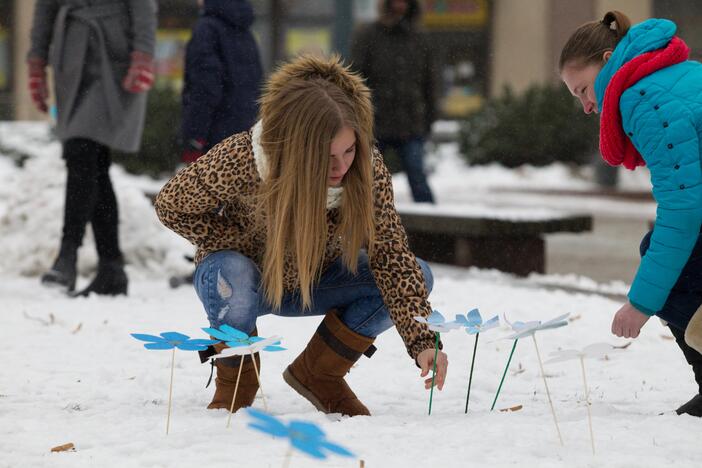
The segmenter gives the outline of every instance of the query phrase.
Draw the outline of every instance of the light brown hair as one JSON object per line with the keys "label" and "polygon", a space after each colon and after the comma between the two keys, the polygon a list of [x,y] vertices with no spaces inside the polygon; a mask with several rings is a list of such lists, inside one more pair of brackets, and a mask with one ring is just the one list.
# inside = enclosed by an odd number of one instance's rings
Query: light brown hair
{"label": "light brown hair", "polygon": [[303,56],[279,68],[268,81],[260,102],[262,126],[261,145],[268,159],[269,172],[260,189],[260,214],[264,217],[267,235],[262,266],[262,282],[266,299],[275,309],[280,307],[284,291],[284,266],[288,261],[296,267],[303,307],[310,308],[312,285],[320,279],[328,235],[326,203],[331,141],[343,127],[351,127],[356,137],[355,158],[343,180],[339,227],[336,233],[341,239],[343,264],[355,273],[360,249],[371,244],[374,234],[372,186],[372,127],[373,117],[369,91],[361,79],[342,64],[338,56],[327,58]]}
{"label": "light brown hair", "polygon": [[573,33],[563,48],[559,60],[559,72],[562,72],[566,65],[580,68],[592,64],[601,64],[603,60],[603,54],[607,51],[613,51],[618,43],[627,33],[631,25],[630,19],[623,13],[619,11],[609,11],[604,16],[603,20],[585,23]]}

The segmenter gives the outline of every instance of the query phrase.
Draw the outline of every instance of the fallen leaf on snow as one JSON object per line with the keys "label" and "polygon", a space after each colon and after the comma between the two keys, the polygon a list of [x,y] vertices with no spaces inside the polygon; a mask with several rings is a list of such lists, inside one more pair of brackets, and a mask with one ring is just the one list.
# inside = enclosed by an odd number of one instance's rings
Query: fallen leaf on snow
{"label": "fallen leaf on snow", "polygon": [[75,451],[75,447],[73,443],[65,443],[67,444],[60,445],[52,448],[50,452],[60,452],[71,451]]}
{"label": "fallen leaf on snow", "polygon": [[498,410],[501,412],[513,412],[521,410],[523,407],[523,405],[519,404],[521,405],[516,405],[511,407],[505,408]]}

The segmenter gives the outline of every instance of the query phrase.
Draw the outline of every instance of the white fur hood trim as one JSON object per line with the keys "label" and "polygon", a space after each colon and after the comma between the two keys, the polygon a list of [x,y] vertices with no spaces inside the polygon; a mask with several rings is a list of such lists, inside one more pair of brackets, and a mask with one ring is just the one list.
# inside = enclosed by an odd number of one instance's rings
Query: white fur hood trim
{"label": "white fur hood trim", "polygon": [[[252,146],[255,163],[260,177],[265,180],[268,176],[269,169],[268,166],[268,159],[260,143],[262,131],[263,131],[262,122],[259,120],[252,129]],[[343,191],[343,187],[329,187],[327,191],[327,199],[326,208],[330,209],[339,207]]]}

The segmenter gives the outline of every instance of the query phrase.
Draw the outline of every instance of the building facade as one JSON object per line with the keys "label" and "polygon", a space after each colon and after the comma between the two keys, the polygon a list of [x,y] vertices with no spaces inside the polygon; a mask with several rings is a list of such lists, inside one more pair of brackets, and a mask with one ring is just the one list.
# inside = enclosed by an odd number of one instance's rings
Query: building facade
{"label": "building facade", "polygon": [[[607,10],[620,9],[637,22],[652,16],[671,18],[679,24],[679,33],[692,48],[694,58],[702,58],[702,27],[702,3],[697,0],[423,0],[423,25],[430,37],[439,68],[441,87],[441,110],[445,118],[459,118],[478,108],[485,97],[497,95],[508,85],[518,93],[533,84],[559,81],[556,68],[559,51],[571,32],[582,23],[600,18]],[[377,19],[379,0],[252,0],[256,14],[254,29],[266,69],[271,70],[277,62],[302,52],[347,54],[352,30],[359,24]],[[0,119],[44,119],[33,108],[28,94],[24,58],[28,48],[34,0],[0,0]],[[178,90],[182,84],[182,64],[184,48],[197,15],[196,0],[159,0],[159,24],[157,54],[158,86],[171,86]]]}

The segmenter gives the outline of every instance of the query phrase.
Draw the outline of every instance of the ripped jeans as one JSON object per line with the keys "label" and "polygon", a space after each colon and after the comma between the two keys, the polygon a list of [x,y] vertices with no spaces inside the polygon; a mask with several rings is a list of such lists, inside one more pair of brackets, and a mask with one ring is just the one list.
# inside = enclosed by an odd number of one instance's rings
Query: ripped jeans
{"label": "ripped jeans", "polygon": [[[347,271],[340,257],[322,273],[320,281],[312,287],[312,308],[305,310],[302,306],[299,291],[285,292],[280,309],[273,309],[267,302],[263,293],[259,268],[253,261],[238,252],[226,250],[210,254],[199,263],[193,279],[194,287],[206,311],[210,326],[217,327],[226,324],[247,333],[253,332],[258,317],[269,314],[290,317],[324,315],[329,309],[337,309],[341,320],[350,330],[367,337],[375,337],[394,325],[370,269],[367,253],[363,251],[359,254],[357,274]],[[428,291],[432,289],[433,277],[429,266],[422,259],[417,259],[423,273]]]}

